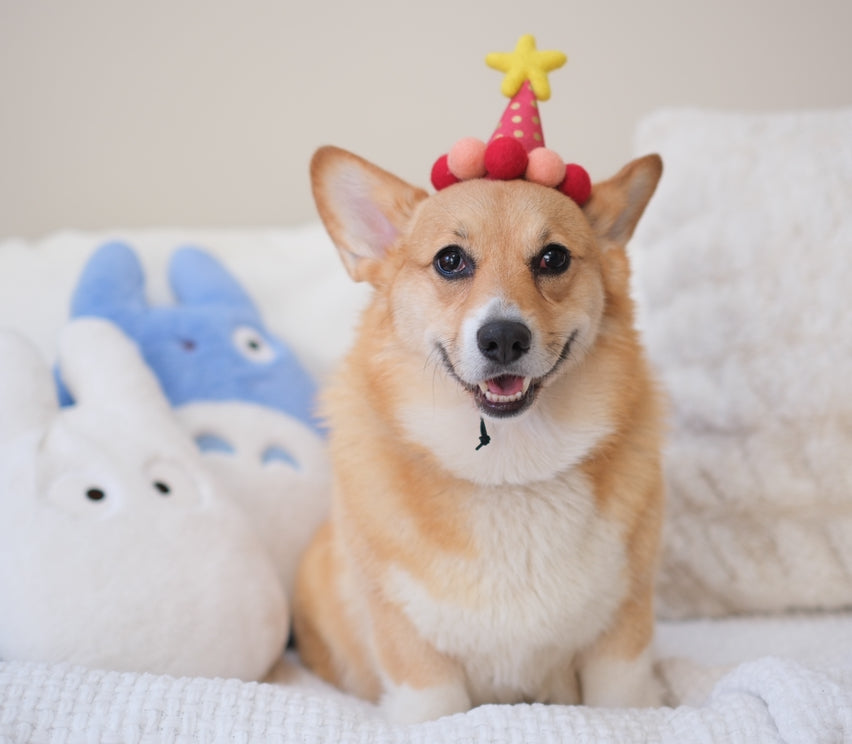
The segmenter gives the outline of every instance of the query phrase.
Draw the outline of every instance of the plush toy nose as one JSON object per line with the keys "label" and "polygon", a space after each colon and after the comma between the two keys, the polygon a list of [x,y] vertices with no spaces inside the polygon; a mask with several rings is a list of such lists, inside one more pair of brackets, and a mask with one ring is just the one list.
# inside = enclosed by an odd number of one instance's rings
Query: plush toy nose
{"label": "plush toy nose", "polygon": [[515,321],[500,320],[487,323],[482,326],[477,333],[477,343],[482,354],[488,359],[503,364],[507,364],[516,360],[529,351],[531,340],[531,333],[525,324]]}

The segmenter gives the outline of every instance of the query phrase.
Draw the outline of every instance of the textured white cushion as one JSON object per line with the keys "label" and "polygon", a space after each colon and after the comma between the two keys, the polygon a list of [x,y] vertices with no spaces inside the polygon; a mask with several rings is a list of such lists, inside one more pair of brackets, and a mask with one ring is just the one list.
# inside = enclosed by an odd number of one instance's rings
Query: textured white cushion
{"label": "textured white cushion", "polygon": [[684,110],[661,111],[642,121],[637,134],[637,152],[659,151],[665,162],[664,177],[631,246],[640,321],[651,357],[670,395],[672,419],[665,466],[669,492],[664,556],[659,587],[659,606],[662,616],[715,615],[731,612],[852,606],[852,109],[835,111],[752,115]]}

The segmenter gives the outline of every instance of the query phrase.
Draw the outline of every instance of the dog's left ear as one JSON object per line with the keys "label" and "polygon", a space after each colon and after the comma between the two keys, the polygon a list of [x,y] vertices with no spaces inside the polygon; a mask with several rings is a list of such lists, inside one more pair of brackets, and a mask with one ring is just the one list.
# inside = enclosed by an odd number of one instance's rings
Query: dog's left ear
{"label": "dog's left ear", "polygon": [[635,160],[624,166],[618,174],[608,180],[595,185],[589,200],[583,208],[584,213],[596,233],[603,248],[613,245],[624,246],[632,235],[638,222],[655,190],[662,173],[662,160],[657,154],[651,154]]}
{"label": "dog's left ear", "polygon": [[337,248],[348,272],[355,281],[365,280],[375,283],[377,266],[408,223],[418,203],[427,197],[426,192],[413,186],[350,152],[334,147],[323,147],[316,152],[311,163],[311,175],[314,198],[321,218]]}

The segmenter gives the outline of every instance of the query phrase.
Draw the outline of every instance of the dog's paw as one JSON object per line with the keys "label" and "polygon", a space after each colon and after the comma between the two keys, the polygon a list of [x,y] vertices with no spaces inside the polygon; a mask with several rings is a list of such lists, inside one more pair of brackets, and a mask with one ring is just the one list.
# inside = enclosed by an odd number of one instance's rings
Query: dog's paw
{"label": "dog's paw", "polygon": [[652,653],[647,649],[633,660],[625,660],[609,658],[597,658],[588,662],[581,671],[581,678],[583,703],[590,706],[609,707],[659,707],[663,701],[663,687],[654,675]]}
{"label": "dog's paw", "polygon": [[417,723],[440,718],[444,716],[467,711],[471,706],[471,700],[462,682],[454,682],[423,688],[415,688],[405,684],[399,685],[388,685],[380,701],[380,709],[391,722],[402,724]]}

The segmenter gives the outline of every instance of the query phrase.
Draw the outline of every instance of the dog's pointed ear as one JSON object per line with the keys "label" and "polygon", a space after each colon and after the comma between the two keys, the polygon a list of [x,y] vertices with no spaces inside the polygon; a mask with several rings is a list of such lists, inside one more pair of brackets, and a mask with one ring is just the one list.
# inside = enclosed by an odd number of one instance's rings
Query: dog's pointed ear
{"label": "dog's pointed ear", "polygon": [[349,274],[356,281],[374,281],[375,268],[406,226],[418,203],[428,196],[425,192],[353,154],[335,147],[323,147],[316,152],[311,163],[311,178],[314,197],[320,216],[339,252]]}
{"label": "dog's pointed ear", "polygon": [[662,173],[662,160],[658,155],[652,154],[632,161],[625,166],[613,177],[594,186],[590,199],[582,209],[604,248],[610,245],[624,246],[633,234],[636,226],[655,190]]}

